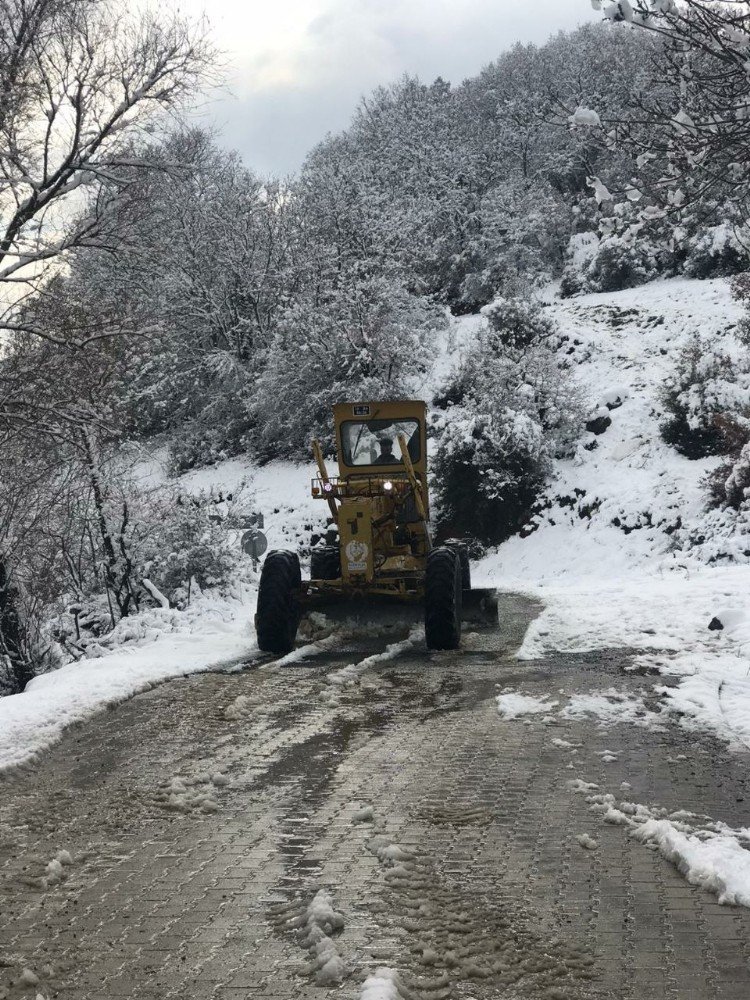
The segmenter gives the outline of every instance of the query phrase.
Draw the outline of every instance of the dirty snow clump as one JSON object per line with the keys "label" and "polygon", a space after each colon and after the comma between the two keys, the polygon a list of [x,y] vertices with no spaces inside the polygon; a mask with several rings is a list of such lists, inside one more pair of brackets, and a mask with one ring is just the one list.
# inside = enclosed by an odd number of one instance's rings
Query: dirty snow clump
{"label": "dirty snow clump", "polygon": [[514,691],[496,696],[498,710],[503,719],[511,720],[524,715],[548,713],[558,705],[558,701],[549,701],[542,697],[519,694]]}
{"label": "dirty snow clump", "polygon": [[320,889],[308,906],[304,916],[304,922],[300,932],[300,944],[312,954],[316,982],[322,986],[337,984],[343,980],[346,974],[346,967],[339,954],[331,935],[342,931],[344,927],[344,917],[334,909],[332,896],[326,889]]}
{"label": "dirty snow clump", "polygon": [[587,850],[594,850],[598,848],[598,842],[589,835],[584,833],[584,834],[577,835],[576,839],[581,847]]}
{"label": "dirty snow clump", "polygon": [[371,823],[374,819],[374,811],[372,805],[365,805],[356,811],[352,818],[352,823]]}
{"label": "dirty snow clump", "polygon": [[400,979],[398,973],[391,968],[381,967],[376,970],[374,974],[368,977],[363,984],[359,1000],[401,1000],[402,996]]}

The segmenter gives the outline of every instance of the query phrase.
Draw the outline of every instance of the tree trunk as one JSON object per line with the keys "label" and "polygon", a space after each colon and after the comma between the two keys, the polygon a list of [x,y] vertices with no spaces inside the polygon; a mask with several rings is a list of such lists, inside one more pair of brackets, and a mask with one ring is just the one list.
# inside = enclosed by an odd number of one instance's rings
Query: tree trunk
{"label": "tree trunk", "polygon": [[11,689],[8,693],[17,693],[23,691],[29,680],[34,676],[33,669],[24,654],[23,628],[17,607],[16,595],[11,583],[10,575],[5,562],[0,558],[0,661],[5,660],[9,668],[9,681]]}

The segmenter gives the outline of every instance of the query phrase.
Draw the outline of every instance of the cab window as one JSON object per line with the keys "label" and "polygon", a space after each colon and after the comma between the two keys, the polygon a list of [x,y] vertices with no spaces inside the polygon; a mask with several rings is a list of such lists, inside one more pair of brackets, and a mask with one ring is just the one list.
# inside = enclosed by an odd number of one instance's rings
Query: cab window
{"label": "cab window", "polygon": [[398,436],[404,434],[412,462],[418,462],[421,456],[419,425],[418,420],[400,419],[388,419],[355,420],[342,422],[341,432],[343,459],[345,466],[383,466],[394,465],[403,466]]}

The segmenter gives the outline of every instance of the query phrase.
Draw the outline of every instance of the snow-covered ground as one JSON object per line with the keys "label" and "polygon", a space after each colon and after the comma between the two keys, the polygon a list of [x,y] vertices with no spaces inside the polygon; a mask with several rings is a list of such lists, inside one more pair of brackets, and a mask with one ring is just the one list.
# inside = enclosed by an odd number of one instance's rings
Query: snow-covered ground
{"label": "snow-covered ground", "polygon": [[[258,650],[253,627],[258,578],[248,559],[244,579],[227,599],[202,594],[185,610],[153,608],[123,620],[101,645],[102,655],[84,659],[34,679],[23,693],[0,699],[0,770],[28,762],[46,747],[57,741],[65,728],[158,683],[181,675],[208,670],[250,658]],[[246,460],[234,459],[212,467],[196,470],[179,478],[180,485],[188,493],[213,492],[224,497],[242,488],[250,507],[263,513],[269,547],[295,548],[309,541],[308,525],[325,523],[324,505],[312,499],[309,488],[314,468],[278,461],[257,469]],[[159,449],[152,455],[142,455],[135,472],[142,485],[166,480],[166,455]]]}
{"label": "snow-covered ground", "polygon": [[[732,534],[717,535],[705,509],[704,475],[717,466],[719,459],[687,460],[661,440],[659,391],[674,362],[675,351],[693,333],[722,335],[721,348],[732,352],[731,329],[742,315],[725,280],[672,279],[612,294],[595,294],[563,301],[550,299],[549,311],[574,345],[575,373],[594,411],[610,416],[612,423],[602,435],[587,434],[576,457],[559,464],[557,477],[548,491],[550,506],[534,519],[535,530],[527,538],[514,537],[485,558],[475,572],[476,582],[536,594],[545,608],[530,628],[518,657],[530,660],[556,650],[571,652],[627,646],[638,653],[636,663],[680,678],[679,686],[664,692],[672,709],[684,713],[683,724],[710,727],[732,743],[750,746],[750,564],[729,562],[750,548],[750,525],[739,525]],[[706,542],[692,549],[684,547],[685,538],[705,528]],[[715,617],[724,629],[708,630]]]}
{"label": "snow-covered ground", "polygon": [[[660,440],[658,393],[680,344],[693,332],[725,334],[742,315],[725,282],[675,279],[617,293],[592,295],[561,301],[550,293],[548,310],[571,340],[573,369],[594,411],[610,416],[612,423],[602,435],[587,434],[575,458],[561,463],[548,493],[551,506],[536,517],[531,535],[513,538],[474,567],[475,584],[533,593],[543,599],[544,609],[529,631],[518,656],[529,660],[554,650],[573,651],[625,646],[637,651],[637,663],[680,678],[679,686],[663,692],[672,709],[683,713],[682,724],[708,726],[733,743],[750,746],[750,617],[747,613],[750,565],[706,561],[723,552],[737,556],[750,546],[740,530],[728,538],[709,529],[705,544],[689,552],[679,545],[692,530],[706,524],[702,479],[718,460],[688,461]],[[159,608],[127,620],[113,650],[34,680],[25,693],[0,700],[0,768],[26,761],[59,737],[64,727],[167,678],[248,657],[257,649],[251,628],[258,576],[249,568],[233,599],[201,598],[185,612]],[[309,542],[310,529],[325,523],[325,506],[309,494],[314,465],[275,462],[260,468],[240,458],[185,474],[178,482],[186,491],[230,494],[242,489],[248,505],[264,514],[269,547],[297,548]],[[413,390],[427,400],[477,332],[480,317],[457,319],[441,338],[431,370]],[[158,482],[167,476],[162,452],[142,456],[136,471],[145,482]],[[707,629],[715,617],[725,626],[720,630]],[[731,350],[732,337],[723,336],[722,348]]]}
{"label": "snow-covered ground", "polygon": [[64,729],[89,717],[102,708],[116,704],[165,680],[246,659],[257,649],[249,615],[250,607],[246,603],[205,599],[197,602],[186,612],[173,612],[161,608],[139,615],[139,637],[102,656],[69,663],[61,668],[33,679],[23,693],[0,698],[0,770],[29,762],[41,751],[59,739]]}

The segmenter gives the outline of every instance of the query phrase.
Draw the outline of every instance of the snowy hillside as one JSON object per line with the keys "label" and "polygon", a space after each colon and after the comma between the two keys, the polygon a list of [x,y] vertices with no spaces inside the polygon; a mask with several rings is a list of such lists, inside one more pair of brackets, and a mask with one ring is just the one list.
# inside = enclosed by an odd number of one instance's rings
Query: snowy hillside
{"label": "snowy hillside", "polygon": [[658,395],[673,366],[675,354],[693,333],[720,336],[723,350],[737,349],[730,332],[743,314],[724,280],[698,281],[677,278],[625,291],[552,301],[547,309],[570,339],[570,358],[575,364],[575,373],[595,416],[612,422],[602,434],[587,433],[574,460],[560,463],[558,475],[548,491],[549,507],[531,521],[532,535],[507,541],[497,559],[490,560],[491,574],[516,581],[539,582],[592,575],[613,578],[637,571],[660,571],[722,555],[737,557],[747,545],[713,538],[692,555],[676,547],[705,521],[705,493],[700,480],[719,464],[719,459],[688,460],[662,441],[658,429],[665,416]]}
{"label": "snowy hillside", "polygon": [[[535,593],[546,607],[529,631],[519,656],[530,659],[551,652],[627,647],[642,651],[639,667],[679,676],[681,684],[667,693],[671,704],[687,724],[708,725],[729,740],[750,745],[750,623],[748,612],[750,525],[722,521],[707,511],[703,477],[719,463],[719,459],[688,460],[664,443],[658,433],[663,414],[658,397],[676,350],[695,332],[720,335],[724,351],[737,349],[731,332],[741,315],[725,280],[699,281],[674,279],[612,294],[595,294],[567,300],[551,300],[548,309],[571,340],[576,376],[591,402],[593,414],[612,420],[602,434],[588,433],[574,459],[560,463],[546,496],[547,507],[532,520],[526,537],[515,536],[482,561],[475,576],[495,586]],[[688,539],[706,536],[702,542],[691,546]],[[715,617],[723,628],[707,628]]]}

